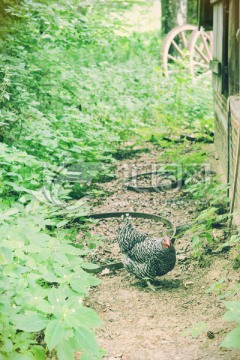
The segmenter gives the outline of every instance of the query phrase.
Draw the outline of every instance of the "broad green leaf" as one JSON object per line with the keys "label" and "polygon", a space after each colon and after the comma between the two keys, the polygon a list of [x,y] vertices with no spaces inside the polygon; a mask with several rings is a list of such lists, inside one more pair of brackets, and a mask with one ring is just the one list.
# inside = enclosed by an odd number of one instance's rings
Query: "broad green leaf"
{"label": "broad green leaf", "polygon": [[[7,297],[3,297],[1,294],[0,301],[0,311],[3,315],[4,312],[9,312],[9,311],[11,307],[10,303],[10,299]],[[8,287],[8,286],[6,286],[6,290]],[[8,283],[6,284],[8,285]]]}
{"label": "broad green leaf", "polygon": [[43,299],[39,299],[41,300],[37,301],[36,307],[38,311],[40,311],[44,313],[49,314],[53,313],[53,311],[52,307],[47,300]]}
{"label": "broad green leaf", "polygon": [[53,288],[49,291],[48,295],[48,299],[51,304],[52,305],[56,305],[60,304],[66,300],[67,294],[65,292],[58,288]]}
{"label": "broad green leaf", "polygon": [[8,360],[37,360],[34,356],[33,354],[28,351],[29,352],[22,353],[18,353],[14,352],[11,356],[11,357],[9,356]]}
{"label": "broad green leaf", "polygon": [[38,332],[44,329],[47,325],[48,321],[45,316],[36,312],[30,311],[26,311],[23,315],[21,314],[15,315],[13,319],[12,320],[13,322],[16,326],[18,330],[22,330],[28,332]]}
{"label": "broad green leaf", "polygon": [[194,338],[196,338],[203,332],[207,330],[208,324],[203,322],[198,322],[191,327],[184,331],[182,335],[185,336],[190,335]]}
{"label": "broad green leaf", "polygon": [[79,276],[81,277],[73,278],[70,282],[70,284],[71,288],[77,292],[82,295],[82,294],[86,294],[90,287],[90,284],[87,277],[83,277]]}
{"label": "broad green leaf", "polygon": [[3,97],[7,99],[8,100],[10,100],[10,95],[6,93],[2,95],[4,96]]}
{"label": "broad green leaf", "polygon": [[2,265],[7,264],[12,262],[13,258],[13,254],[11,249],[6,247],[0,247],[0,265]]}
{"label": "broad green leaf", "polygon": [[233,330],[228,334],[226,336],[221,344],[222,347],[231,348],[235,348],[240,349],[240,326],[239,326]]}
{"label": "broad green leaf", "polygon": [[87,350],[87,351],[92,353],[93,354],[98,354],[99,350],[99,347],[95,337],[93,333],[89,330],[83,327],[82,327],[77,330],[74,331],[75,338],[74,336],[74,338],[76,342],[77,348],[76,350],[80,351],[83,350]]}
{"label": "broad green leaf", "polygon": [[223,319],[229,321],[234,321],[240,323],[240,301],[229,301],[224,303],[228,310],[225,314],[224,313]]}
{"label": "broad green leaf", "polygon": [[12,351],[13,347],[13,343],[10,339],[6,339],[5,342],[5,343],[2,347],[2,351],[4,351],[8,352],[8,353]]}
{"label": "broad green leaf", "polygon": [[66,277],[70,275],[71,274],[70,271],[67,270],[66,267],[62,266],[58,264],[54,264],[53,267],[54,270],[57,275],[61,277]]}
{"label": "broad green leaf", "polygon": [[45,271],[42,273],[41,274],[42,279],[47,280],[45,281],[53,283],[56,282],[56,283],[61,282],[61,279],[53,274],[53,273],[46,271]]}
{"label": "broad green leaf", "polygon": [[102,325],[100,324],[102,324],[100,319],[94,310],[86,307],[82,307],[78,310],[77,311],[77,317],[80,326],[85,326],[91,328],[97,327]]}
{"label": "broad green leaf", "polygon": [[59,221],[61,222],[57,223],[56,227],[57,225],[57,228],[63,227],[67,224],[68,224],[70,220],[62,220],[64,221]]}
{"label": "broad green leaf", "polygon": [[59,264],[65,265],[69,265],[69,261],[67,256],[61,251],[57,250],[59,251],[54,251],[52,254],[52,259],[56,261]]}
{"label": "broad green leaf", "polygon": [[93,286],[97,286],[101,284],[101,280],[96,277],[89,275],[88,280],[90,285]]}
{"label": "broad green leaf", "polygon": [[83,250],[71,245],[65,244],[60,244],[56,246],[55,250],[57,250],[65,254],[73,255],[77,256],[78,254],[79,256],[86,255],[88,252],[85,250]]}
{"label": "broad green leaf", "polygon": [[37,346],[32,347],[31,351],[32,351],[35,360],[44,360],[46,359],[46,355],[45,350],[43,347],[39,346],[35,345]]}
{"label": "broad green leaf", "polygon": [[98,269],[99,267],[99,265],[91,263],[83,262],[82,264],[81,262],[81,267],[84,269],[89,270]]}
{"label": "broad green leaf", "polygon": [[57,352],[58,359],[61,360],[73,360],[75,359],[74,355],[74,351],[77,350],[74,348],[69,340],[64,340],[66,341],[61,341],[57,346],[56,348]]}
{"label": "broad green leaf", "polygon": [[45,331],[45,340],[50,351],[55,348],[58,343],[61,342],[62,339],[64,335],[65,327],[63,322],[62,321],[62,320],[57,319],[55,320],[51,320],[48,324]]}
{"label": "broad green leaf", "polygon": [[107,352],[105,351],[106,350],[100,349],[98,354],[93,354],[87,351],[84,352],[81,356],[81,360],[102,360],[106,355],[107,357]]}
{"label": "broad green leaf", "polygon": [[17,208],[13,208],[11,209],[10,209],[3,214],[9,216],[17,214],[19,211]]}

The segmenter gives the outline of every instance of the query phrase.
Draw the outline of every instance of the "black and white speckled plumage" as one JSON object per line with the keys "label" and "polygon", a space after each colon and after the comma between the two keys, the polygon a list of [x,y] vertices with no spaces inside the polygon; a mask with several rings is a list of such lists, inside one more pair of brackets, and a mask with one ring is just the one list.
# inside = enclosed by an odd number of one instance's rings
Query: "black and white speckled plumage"
{"label": "black and white speckled plumage", "polygon": [[176,253],[174,247],[166,248],[161,247],[163,238],[152,238],[145,234],[140,232],[132,226],[130,222],[126,221],[125,225],[120,230],[117,237],[117,241],[123,256],[123,262],[124,266],[129,272],[134,274],[140,278],[152,278],[166,274],[174,268],[176,261]]}

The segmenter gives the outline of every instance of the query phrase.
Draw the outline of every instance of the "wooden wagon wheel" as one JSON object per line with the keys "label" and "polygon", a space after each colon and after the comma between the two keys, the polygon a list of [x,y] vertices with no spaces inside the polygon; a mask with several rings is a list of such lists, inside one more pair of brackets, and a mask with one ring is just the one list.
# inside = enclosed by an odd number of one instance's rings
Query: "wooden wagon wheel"
{"label": "wooden wagon wheel", "polygon": [[185,58],[189,57],[189,41],[193,33],[197,31],[197,26],[188,24],[176,27],[169,32],[166,37],[163,44],[162,60],[163,64],[164,73],[167,78],[170,74],[179,71],[173,68],[178,64],[184,66],[189,66],[189,59],[186,63],[184,60]]}
{"label": "wooden wagon wheel", "polygon": [[213,57],[213,32],[205,32],[203,28],[201,28],[200,31],[194,31],[189,41],[189,53],[190,71],[192,75],[200,75],[205,73],[209,71],[209,64]]}

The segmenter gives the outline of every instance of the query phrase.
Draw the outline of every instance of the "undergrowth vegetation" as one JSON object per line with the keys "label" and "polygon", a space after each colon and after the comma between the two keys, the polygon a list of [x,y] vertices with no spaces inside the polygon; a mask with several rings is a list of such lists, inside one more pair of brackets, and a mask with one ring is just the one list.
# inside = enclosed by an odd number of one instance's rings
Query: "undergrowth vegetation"
{"label": "undergrowth vegetation", "polygon": [[[186,230],[183,235],[190,239],[192,245],[191,256],[198,262],[198,266],[206,267],[211,264],[213,255],[223,255],[233,249],[233,258],[229,265],[236,270],[240,268],[239,254],[240,246],[240,237],[237,231],[229,226],[229,222],[232,216],[229,212],[229,207],[228,186],[220,182],[219,178],[213,171],[207,155],[202,146],[192,145],[187,141],[180,143],[169,142],[169,138],[166,146],[166,150],[160,160],[167,164],[165,169],[173,171],[174,180],[177,180],[177,184],[182,187],[182,196],[186,201],[190,200],[197,204],[196,210],[197,214],[191,223],[186,225]],[[240,308],[239,295],[240,287],[239,282],[229,283],[226,278],[221,278],[217,283],[213,284],[207,289],[207,293],[214,293],[225,305],[227,310],[222,318],[226,321],[233,322],[238,324],[234,329],[227,334],[220,345],[226,348],[240,348],[240,323],[239,314]],[[196,338],[201,333],[206,331],[207,324],[203,323],[197,323],[193,327],[188,329],[183,335],[190,335]]]}
{"label": "undergrowth vegetation", "polygon": [[[221,183],[217,175],[212,172],[205,153],[196,147],[191,155],[186,157],[185,152],[181,153],[181,147],[175,145],[165,153],[166,159],[171,153],[171,159],[177,156],[178,160],[178,164],[182,164],[181,180],[186,198],[189,198],[197,202],[197,215],[184,235],[190,237],[192,244],[192,251],[191,255],[197,260],[200,266],[209,266],[212,260],[211,256],[215,254],[223,254],[229,251],[233,247],[235,248],[234,257],[232,261],[232,268],[236,270],[240,268],[239,261],[239,244],[240,240],[239,233],[229,227],[229,221],[231,217],[229,213],[229,207],[228,186]],[[223,278],[216,283],[211,285],[207,292],[213,292],[223,301],[227,310],[223,317],[225,321],[235,322],[240,323],[239,315],[240,303],[238,300],[238,296],[240,288],[239,283],[227,284],[227,279]],[[240,349],[240,342],[239,340],[240,328],[238,324],[231,332],[227,334],[221,344],[222,347]],[[200,333],[206,329],[206,324],[202,324],[198,329],[200,323],[195,325],[192,329],[188,329],[186,333],[190,334],[196,338]]]}
{"label": "undergrowth vegetation", "polygon": [[[85,196],[101,196],[101,191],[92,185],[92,180],[103,180],[113,177],[114,154],[131,140],[136,144],[149,140],[158,142],[167,148],[169,140],[180,139],[182,134],[208,141],[212,139],[213,121],[210,83],[206,80],[204,93],[201,82],[194,80],[183,71],[171,79],[164,78],[159,62],[161,39],[157,32],[124,34],[123,24],[111,14],[116,10],[122,14],[135,2],[127,1],[96,2],[27,0],[17,1],[5,0],[0,6],[2,24],[0,30],[1,58],[0,81],[0,188],[1,200],[0,231],[1,247],[0,264],[1,271],[0,284],[0,359],[26,360],[51,358],[74,359],[74,354],[77,350],[82,360],[102,358],[104,352],[98,347],[93,330],[101,323],[96,313],[84,305],[84,300],[91,288],[99,284],[99,280],[88,272],[97,266],[87,262],[85,258],[97,240],[91,238],[87,245],[80,240],[76,243],[79,226],[73,221],[75,217],[83,217],[90,210],[81,198]],[[201,258],[203,241],[211,241],[207,227],[202,231],[196,225],[193,243],[196,258]],[[206,213],[205,219],[210,227],[217,211],[215,186],[209,185],[211,214]],[[203,190],[199,184],[188,186],[188,192],[201,198]],[[91,177],[80,177],[85,164]],[[192,161],[202,163],[203,156],[199,154]],[[116,29],[122,29],[123,35],[118,35]]]}

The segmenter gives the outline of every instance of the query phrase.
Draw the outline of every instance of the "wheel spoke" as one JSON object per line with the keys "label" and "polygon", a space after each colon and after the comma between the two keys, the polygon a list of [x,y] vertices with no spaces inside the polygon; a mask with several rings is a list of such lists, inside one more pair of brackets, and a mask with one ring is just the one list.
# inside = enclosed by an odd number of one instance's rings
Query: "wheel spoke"
{"label": "wheel spoke", "polygon": [[207,40],[211,41],[211,34],[210,34],[206,32],[204,33],[206,34],[204,34],[207,39]]}
{"label": "wheel spoke", "polygon": [[205,38],[204,33],[201,32],[200,37],[201,35],[202,42],[206,51],[209,61],[210,60],[212,59],[212,55],[209,48],[208,44],[206,40],[206,36]]}
{"label": "wheel spoke", "polygon": [[202,27],[199,32],[196,26],[190,25],[186,25],[180,26],[173,29],[168,33],[164,41],[163,48],[163,68],[167,77],[171,74],[175,73],[179,71],[179,66],[186,69],[189,67],[192,75],[197,75],[198,78],[202,74],[209,72],[209,63],[212,58],[213,44],[213,37],[212,32],[205,32]]}
{"label": "wheel spoke", "polygon": [[209,65],[207,64],[196,61],[193,61],[194,65],[197,65],[203,67],[207,69],[209,69]]}
{"label": "wheel spoke", "polygon": [[170,59],[177,63],[178,63],[182,65],[183,63],[181,59],[173,56],[170,54],[168,54],[168,59]]}
{"label": "wheel spoke", "polygon": [[182,57],[184,56],[182,51],[178,45],[173,39],[172,42],[171,42],[175,48]]}
{"label": "wheel spoke", "polygon": [[182,40],[184,47],[187,48],[188,46],[187,40],[184,32],[182,30],[180,33],[180,36]]}
{"label": "wheel spoke", "polygon": [[178,61],[177,58],[174,57],[170,54],[167,55],[168,59],[170,59],[174,61]]}
{"label": "wheel spoke", "polygon": [[194,46],[196,47],[194,47],[197,52],[202,58],[206,63],[209,63],[210,60],[208,59],[206,55],[204,55],[200,48],[196,45]]}

